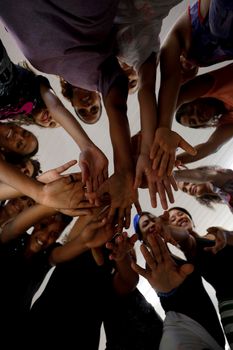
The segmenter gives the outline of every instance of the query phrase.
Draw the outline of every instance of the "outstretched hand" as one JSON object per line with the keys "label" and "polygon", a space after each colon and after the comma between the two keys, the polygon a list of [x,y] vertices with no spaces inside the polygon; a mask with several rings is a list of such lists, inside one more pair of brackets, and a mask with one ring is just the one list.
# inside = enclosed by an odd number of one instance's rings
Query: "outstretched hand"
{"label": "outstretched hand", "polygon": [[79,159],[79,164],[82,174],[82,181],[86,186],[88,192],[95,192],[103,183],[108,177],[108,161],[106,157],[100,149],[93,145],[85,148],[80,154]]}
{"label": "outstretched hand", "polygon": [[63,175],[62,173],[69,169],[70,167],[74,166],[77,162],[76,160],[72,160],[58,167],[47,171],[38,176],[37,175],[37,180],[43,183],[49,183],[58,179],[62,177]]}
{"label": "outstretched hand", "polygon": [[136,170],[136,176],[134,186],[135,189],[141,187],[143,188],[148,187],[150,195],[151,203],[153,208],[157,207],[157,194],[159,195],[160,201],[163,209],[166,210],[168,207],[167,200],[167,196],[170,203],[174,203],[174,200],[172,188],[176,191],[178,190],[175,180],[173,176],[163,176],[162,178],[158,176],[158,171],[152,169],[152,163],[148,156],[140,154],[137,161]]}
{"label": "outstretched hand", "polygon": [[193,265],[186,263],[180,266],[175,263],[161,237],[152,235],[148,235],[148,242],[150,246],[150,250],[144,245],[141,246],[141,251],[145,259],[146,263],[146,267],[145,269],[141,267],[134,262],[133,261],[131,265],[133,270],[148,280],[153,289],[158,292],[169,292],[173,289],[181,285],[188,275],[192,273],[194,268]]}
{"label": "outstretched hand", "polygon": [[166,173],[169,177],[172,173],[175,163],[176,155],[176,151],[178,147],[182,148],[188,153],[192,155],[196,154],[195,148],[193,147],[178,134],[175,132],[167,128],[161,127],[156,130],[155,137],[150,153],[150,157],[153,161],[153,166],[152,166],[154,170],[158,170],[158,175],[163,177]]}
{"label": "outstretched hand", "polygon": [[[80,207],[82,201],[89,200],[90,195],[93,199],[95,195],[92,193],[85,193],[85,186],[82,182],[81,173],[72,173],[74,174],[66,175],[59,179],[44,185],[43,184],[42,190],[39,195],[39,198],[35,199],[37,201],[42,204],[46,206],[55,208],[60,209],[76,209]],[[86,203],[84,207],[88,206]]]}
{"label": "outstretched hand", "polygon": [[109,179],[104,182],[97,193],[101,197],[104,193],[108,193],[111,199],[111,203],[108,216],[108,220],[112,223],[116,219],[118,226],[118,233],[122,232],[123,227],[129,228],[131,221],[131,208],[133,203],[139,213],[141,210],[140,205],[138,199],[138,192],[133,186],[133,176],[128,173],[119,173],[115,172]]}

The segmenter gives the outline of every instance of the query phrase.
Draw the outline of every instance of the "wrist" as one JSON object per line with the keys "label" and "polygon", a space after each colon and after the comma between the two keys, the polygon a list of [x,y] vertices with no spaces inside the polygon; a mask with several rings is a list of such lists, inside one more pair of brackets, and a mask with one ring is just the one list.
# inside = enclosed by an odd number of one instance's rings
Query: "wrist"
{"label": "wrist", "polygon": [[177,288],[174,288],[168,292],[158,292],[157,290],[157,293],[158,297],[162,297],[166,298],[171,296],[175,294],[177,290]]}

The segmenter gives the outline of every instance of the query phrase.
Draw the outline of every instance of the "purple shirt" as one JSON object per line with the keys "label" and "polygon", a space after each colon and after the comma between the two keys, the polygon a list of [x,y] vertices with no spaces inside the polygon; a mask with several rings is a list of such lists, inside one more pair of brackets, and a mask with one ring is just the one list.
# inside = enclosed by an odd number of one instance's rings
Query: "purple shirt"
{"label": "purple shirt", "polygon": [[115,78],[122,74],[114,54],[115,41],[115,37],[113,29],[113,21],[117,10],[118,0],[100,0],[96,1],[92,0],[22,0],[18,1],[12,0],[0,0],[0,18],[8,30],[14,37],[25,56],[31,63],[35,67],[39,70],[46,73],[60,75],[66,80],[74,86],[79,86],[85,89],[92,90],[97,90],[106,95]]}

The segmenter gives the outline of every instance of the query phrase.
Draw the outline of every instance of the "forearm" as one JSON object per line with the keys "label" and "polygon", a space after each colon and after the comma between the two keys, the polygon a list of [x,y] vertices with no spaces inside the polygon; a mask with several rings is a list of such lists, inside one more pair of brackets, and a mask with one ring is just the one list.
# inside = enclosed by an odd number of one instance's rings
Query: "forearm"
{"label": "forearm", "polygon": [[123,80],[123,83],[120,79],[120,81],[115,82],[114,86],[112,86],[107,96],[104,100],[105,107],[109,120],[110,135],[113,148],[114,162],[115,171],[129,171],[133,172],[133,158],[132,154],[130,132],[128,120],[127,115],[127,86],[126,81]]}
{"label": "forearm", "polygon": [[192,163],[202,159],[214,153],[219,149],[217,148],[212,146],[212,144],[202,143],[194,147],[197,151],[196,155],[191,155],[185,152],[182,153],[177,156],[177,159],[181,161],[184,164]]}
{"label": "forearm", "polygon": [[34,199],[36,202],[40,202],[40,192],[43,186],[44,185],[35,180],[27,176],[22,173],[16,168],[7,163],[1,159],[0,160],[0,181],[12,187],[17,190],[20,194],[23,194]]}
{"label": "forearm", "polygon": [[0,185],[0,200],[6,200],[22,196],[22,193],[18,191],[12,187],[6,184],[1,182]]}
{"label": "forearm", "polygon": [[138,284],[139,278],[138,274],[134,271],[132,270],[131,265],[131,258],[129,254],[127,254],[124,259],[116,261],[116,269],[117,271],[114,277],[114,281],[113,282],[115,291],[119,294],[125,294],[129,293],[136,288],[137,284]]}
{"label": "forearm", "polygon": [[19,214],[16,217],[3,227],[2,233],[1,236],[1,242],[6,242],[15,238],[19,236],[25,232],[28,229],[39,222],[43,219],[52,215],[56,212],[55,209],[44,206],[39,204],[35,204],[35,205],[31,207],[24,210]]}

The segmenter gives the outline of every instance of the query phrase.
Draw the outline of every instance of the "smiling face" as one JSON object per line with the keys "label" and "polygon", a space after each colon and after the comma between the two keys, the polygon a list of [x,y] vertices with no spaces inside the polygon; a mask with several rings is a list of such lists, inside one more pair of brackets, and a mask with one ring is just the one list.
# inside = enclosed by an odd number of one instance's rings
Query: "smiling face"
{"label": "smiling face", "polygon": [[196,183],[178,181],[177,184],[179,189],[188,194],[195,197],[200,197],[205,194],[213,194],[213,185],[209,182],[207,182],[199,184],[194,184]]}
{"label": "smiling face", "polygon": [[3,207],[5,212],[7,215],[8,219],[12,218],[14,217],[25,209],[30,207],[35,204],[34,200],[26,196],[24,196],[20,197],[11,199],[6,203],[4,207]]}
{"label": "smiling face", "polygon": [[73,87],[73,91],[72,89],[73,95],[71,101],[72,105],[74,108],[77,115],[83,122],[88,124],[92,124],[96,123],[99,119],[102,111],[101,100],[99,93],[94,91],[90,91],[76,87]]}
{"label": "smiling face", "polygon": [[30,249],[31,253],[37,253],[47,248],[58,239],[64,229],[65,225],[61,220],[57,220],[56,217],[52,216],[54,217],[47,218],[41,221],[39,224],[35,225],[34,229],[31,235],[30,242]]}
{"label": "smiling face", "polygon": [[60,126],[60,124],[53,119],[48,109],[43,109],[35,115],[33,116],[34,118],[35,123],[43,127],[50,128],[55,128]]}
{"label": "smiling face", "polygon": [[176,209],[171,209],[173,210],[169,210],[169,224],[175,226],[181,227],[187,229],[193,229],[193,223],[190,217],[184,212],[180,210]]}
{"label": "smiling face", "polygon": [[151,214],[144,214],[140,217],[139,224],[139,228],[142,235],[142,238],[145,243],[148,244],[147,240],[147,236],[150,234],[156,234],[161,231],[161,223],[160,219],[155,216]]}
{"label": "smiling face", "polygon": [[10,124],[4,123],[5,124],[0,124],[0,146],[2,150],[8,152],[13,152],[22,155],[28,155],[32,153],[37,149],[38,145],[38,141],[36,137],[32,133],[21,127],[14,124]]}

